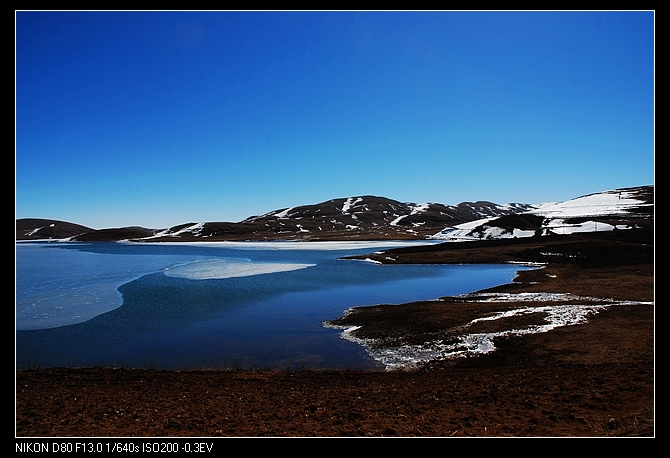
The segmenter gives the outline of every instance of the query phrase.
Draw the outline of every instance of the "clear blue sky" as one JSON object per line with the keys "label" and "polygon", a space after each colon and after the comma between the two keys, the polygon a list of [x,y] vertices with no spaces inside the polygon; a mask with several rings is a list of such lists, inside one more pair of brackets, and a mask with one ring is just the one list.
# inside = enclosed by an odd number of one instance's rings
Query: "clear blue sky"
{"label": "clear blue sky", "polygon": [[593,192],[654,183],[654,12],[16,12],[16,216],[57,219],[99,228],[136,225],[157,228],[198,221],[235,221],[280,208],[315,203],[333,198],[372,194],[408,202],[453,204],[483,199],[498,203],[563,201]]}

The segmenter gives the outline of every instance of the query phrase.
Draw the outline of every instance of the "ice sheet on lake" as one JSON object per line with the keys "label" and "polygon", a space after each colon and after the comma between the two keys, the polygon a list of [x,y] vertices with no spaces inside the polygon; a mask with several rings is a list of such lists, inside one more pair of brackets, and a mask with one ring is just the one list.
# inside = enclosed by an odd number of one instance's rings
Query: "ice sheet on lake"
{"label": "ice sheet on lake", "polygon": [[307,267],[313,264],[276,263],[272,264],[255,263],[245,258],[220,258],[216,261],[194,264],[193,261],[204,260],[197,254],[154,255],[136,254],[113,255],[66,249],[57,249],[59,244],[29,244],[17,245],[16,286],[16,330],[31,330],[52,328],[81,323],[117,308],[123,304],[123,297],[119,291],[119,287],[144,275],[172,269],[168,274],[189,278],[226,278],[287,271]]}
{"label": "ice sheet on lake", "polygon": [[265,263],[255,262],[233,261],[221,259],[209,259],[207,260],[199,260],[183,264],[179,264],[169,267],[164,271],[165,275],[196,280],[211,279],[219,279],[249,276],[298,270],[313,266],[316,264],[284,263]]}

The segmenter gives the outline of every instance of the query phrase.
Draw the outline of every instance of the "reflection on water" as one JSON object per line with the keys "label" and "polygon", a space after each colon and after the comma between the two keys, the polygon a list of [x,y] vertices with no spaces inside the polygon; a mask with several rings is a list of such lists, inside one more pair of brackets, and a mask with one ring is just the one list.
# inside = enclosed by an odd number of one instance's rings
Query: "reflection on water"
{"label": "reflection on water", "polygon": [[87,366],[98,365],[169,368],[239,367],[244,368],[378,368],[359,345],[341,339],[339,331],[322,327],[320,322],[338,317],[349,307],[382,303],[400,303],[468,292],[508,282],[512,279],[519,266],[449,266],[433,265],[389,266],[357,261],[337,260],[342,256],[370,252],[370,247],[320,250],[311,245],[309,250],[261,247],[187,246],[115,244],[62,244],[58,247],[45,245],[17,246],[17,368],[56,366]]}

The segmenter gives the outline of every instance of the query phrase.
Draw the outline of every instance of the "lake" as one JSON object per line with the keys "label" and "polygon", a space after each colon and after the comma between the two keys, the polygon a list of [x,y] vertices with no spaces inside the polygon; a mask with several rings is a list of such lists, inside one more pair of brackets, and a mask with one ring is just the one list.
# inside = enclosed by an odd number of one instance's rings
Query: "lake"
{"label": "lake", "polygon": [[59,366],[105,366],[167,369],[215,368],[270,369],[321,368],[326,369],[383,369],[360,345],[341,338],[341,331],[324,327],[321,322],[339,317],[350,307],[383,303],[396,304],[465,293],[510,282],[521,267],[517,265],[381,265],[370,262],[339,259],[346,256],[426,242],[229,242],[180,244],[92,243],[28,243],[16,243],[16,369]]}

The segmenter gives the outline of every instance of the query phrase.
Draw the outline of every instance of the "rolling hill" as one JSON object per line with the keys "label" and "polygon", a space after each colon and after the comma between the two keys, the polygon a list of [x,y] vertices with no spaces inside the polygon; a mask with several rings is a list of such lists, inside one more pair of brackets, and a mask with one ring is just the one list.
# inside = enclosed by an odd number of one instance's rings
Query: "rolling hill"
{"label": "rolling hill", "polygon": [[126,240],[152,242],[302,240],[371,240],[434,239],[448,241],[492,240],[506,238],[518,238],[578,232],[593,232],[625,229],[653,225],[654,203],[654,185],[606,191],[579,197],[568,201],[539,204],[496,204],[488,201],[466,202],[455,205],[446,205],[438,203],[406,203],[379,196],[361,196],[333,199],[321,203],[283,208],[237,222],[191,222],[164,229],[150,229],[135,226],[94,230],[81,225],[61,221],[40,219],[16,219],[16,240],[64,240],[85,242]]}

